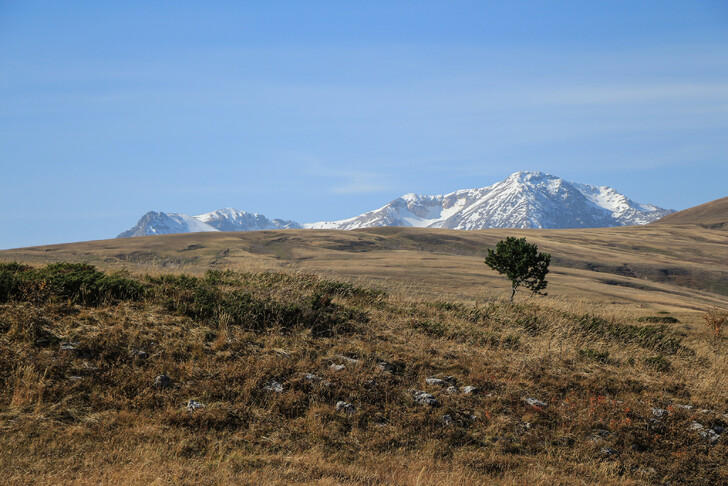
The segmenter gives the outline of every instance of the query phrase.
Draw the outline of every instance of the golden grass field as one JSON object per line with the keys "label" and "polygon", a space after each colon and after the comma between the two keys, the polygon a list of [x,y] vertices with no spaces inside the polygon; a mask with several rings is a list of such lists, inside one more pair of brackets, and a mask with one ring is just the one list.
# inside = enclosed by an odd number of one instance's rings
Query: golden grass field
{"label": "golden grass field", "polygon": [[[469,231],[380,228],[346,232],[303,230],[170,235],[98,241],[1,251],[0,260],[30,263],[37,268],[0,264],[0,471],[8,484],[391,484],[414,485],[728,484],[728,337],[711,333],[702,317],[712,309],[728,309],[728,235],[713,209],[687,218],[641,227],[577,230],[497,230]],[[523,236],[553,256],[547,297],[520,294],[509,304],[509,283],[483,265],[485,249],[507,236]],[[93,263],[106,274],[81,266],[41,266],[62,261]],[[438,399],[437,407],[417,401],[415,391],[425,391]],[[171,380],[169,386],[154,386],[156,376],[165,373]],[[457,389],[429,380],[432,376],[449,379]],[[355,408],[336,410],[340,400]],[[466,393],[462,386],[477,386],[476,393]],[[190,399],[204,406],[188,408]]]}

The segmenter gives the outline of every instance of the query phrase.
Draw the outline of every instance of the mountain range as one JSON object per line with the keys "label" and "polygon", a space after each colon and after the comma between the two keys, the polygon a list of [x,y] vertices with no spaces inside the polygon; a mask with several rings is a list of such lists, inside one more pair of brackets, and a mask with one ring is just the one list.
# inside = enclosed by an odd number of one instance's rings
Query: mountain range
{"label": "mountain range", "polygon": [[655,221],[675,211],[648,204],[640,204],[609,187],[570,182],[546,173],[522,171],[513,174],[504,180],[487,187],[460,190],[443,195],[406,194],[375,210],[344,220],[303,224],[277,219],[271,220],[262,215],[227,208],[195,216],[178,213],[147,212],[133,228],[121,233],[119,237],[174,233],[213,231],[247,231],[298,228],[347,230],[380,226],[403,226],[470,230],[490,228],[583,228],[640,225]]}

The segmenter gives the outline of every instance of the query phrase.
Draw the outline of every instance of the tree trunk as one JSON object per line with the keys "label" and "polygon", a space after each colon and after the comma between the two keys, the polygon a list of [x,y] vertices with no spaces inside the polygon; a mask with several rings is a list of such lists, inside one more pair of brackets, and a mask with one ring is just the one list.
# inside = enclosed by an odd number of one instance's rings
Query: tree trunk
{"label": "tree trunk", "polygon": [[514,297],[516,293],[516,286],[512,287],[512,293],[510,299],[511,303],[514,299]]}

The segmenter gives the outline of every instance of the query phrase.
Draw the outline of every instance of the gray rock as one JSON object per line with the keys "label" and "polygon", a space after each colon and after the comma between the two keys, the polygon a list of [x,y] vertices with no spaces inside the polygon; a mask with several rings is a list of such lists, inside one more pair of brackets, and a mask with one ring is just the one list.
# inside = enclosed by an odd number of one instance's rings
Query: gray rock
{"label": "gray rock", "polygon": [[144,360],[148,358],[148,353],[140,349],[135,349],[130,353],[132,358],[138,358],[136,359]]}
{"label": "gray rock", "polygon": [[161,389],[165,389],[170,387],[172,382],[169,376],[166,373],[156,376],[153,383],[154,388]]}
{"label": "gray rock", "polygon": [[664,416],[664,415],[668,413],[668,411],[664,409],[658,408],[652,408],[651,410],[653,415],[658,418],[660,418]]}
{"label": "gray rock", "polygon": [[347,414],[347,415],[351,415],[355,413],[356,410],[353,404],[345,402],[346,401],[338,401],[336,404],[336,411],[339,412],[343,412]]}
{"label": "gray rock", "polygon": [[721,436],[721,435],[714,430],[715,429],[709,429],[704,431],[700,431],[700,435],[711,443],[713,443],[719,440]]}
{"label": "gray rock", "polygon": [[433,385],[444,386],[446,383],[443,379],[431,377],[429,377],[425,380],[427,385]]}
{"label": "gray rock", "polygon": [[345,365],[335,364],[331,364],[330,368],[335,371],[342,371],[346,369]]}
{"label": "gray rock", "polygon": [[270,392],[277,393],[282,393],[284,390],[283,385],[279,383],[276,381],[271,381],[269,384],[263,387],[263,390]]}
{"label": "gray rock", "polygon": [[472,395],[477,394],[481,391],[478,387],[472,386],[465,386],[461,388],[462,392],[467,395]]}
{"label": "gray rock", "polygon": [[65,342],[60,344],[60,350],[65,351],[78,351],[78,347],[80,346],[80,342]]}
{"label": "gray rock", "polygon": [[381,371],[385,372],[389,372],[393,371],[394,367],[389,363],[385,361],[380,361],[377,366]]}
{"label": "gray rock", "polygon": [[74,381],[82,381],[84,378],[81,376],[76,375],[72,375],[68,377],[69,380]]}
{"label": "gray rock", "polygon": [[701,424],[697,422],[692,422],[690,426],[689,425],[689,430],[697,432],[700,436],[712,443],[713,443],[720,439],[721,435],[716,429],[723,430],[723,427],[715,427],[708,429]]}
{"label": "gray rock", "polygon": [[424,391],[412,390],[414,399],[417,403],[424,404],[433,407],[438,407],[440,404],[438,400],[434,396],[429,394]]}
{"label": "gray rock", "polygon": [[548,405],[547,403],[534,398],[524,398],[523,401],[525,401],[528,405],[536,407],[543,408],[547,407]]}
{"label": "gray rock", "polygon": [[610,447],[606,446],[601,448],[601,452],[603,455],[608,456],[615,456],[619,454],[619,451]]}
{"label": "gray rock", "polygon": [[458,392],[458,391],[457,387],[453,386],[449,386],[449,387],[445,389],[445,392],[449,394],[457,394]]}
{"label": "gray rock", "polygon": [[338,354],[334,356],[335,357],[346,362],[351,364],[355,364],[359,362],[359,360],[357,359],[348,357],[344,355]]}
{"label": "gray rock", "polygon": [[304,372],[303,377],[306,381],[321,382],[322,378],[314,374],[310,373],[305,373]]}
{"label": "gray rock", "polygon": [[448,414],[442,416],[442,420],[444,425],[447,426],[451,426],[453,425],[453,421],[452,417]]}
{"label": "gray rock", "polygon": [[189,400],[186,404],[187,411],[191,413],[197,409],[205,407],[205,405],[195,400]]}

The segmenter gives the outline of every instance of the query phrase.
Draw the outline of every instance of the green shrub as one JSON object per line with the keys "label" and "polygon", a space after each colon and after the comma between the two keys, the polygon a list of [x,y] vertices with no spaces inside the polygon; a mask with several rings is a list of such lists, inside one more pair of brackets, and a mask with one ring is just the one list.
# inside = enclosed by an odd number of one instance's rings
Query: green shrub
{"label": "green shrub", "polygon": [[671,316],[644,316],[638,318],[636,322],[657,323],[677,323],[681,322],[676,318]]}
{"label": "green shrub", "polygon": [[412,328],[420,331],[430,336],[439,337],[443,337],[446,332],[446,327],[441,323],[436,321],[422,320],[418,320],[411,323]]}
{"label": "green shrub", "polygon": [[670,361],[661,355],[657,355],[657,356],[645,358],[643,361],[645,365],[654,369],[661,372],[669,372],[672,368]]}
{"label": "green shrub", "polygon": [[99,271],[93,266],[80,263],[57,263],[37,268],[12,263],[0,265],[0,303],[13,298],[26,301],[44,301],[50,299],[61,299],[86,305],[97,305],[107,300],[136,300],[142,297],[145,291],[144,285],[136,280],[117,274],[108,275]]}
{"label": "green shrub", "polygon": [[590,348],[585,348],[587,349],[582,349],[578,350],[578,354],[582,357],[588,359],[598,361],[604,363],[608,361],[609,356],[609,352],[605,351],[604,352],[600,352]]}
{"label": "green shrub", "polygon": [[577,318],[577,324],[584,332],[615,340],[622,343],[633,343],[645,348],[668,354],[674,354],[680,351],[692,354],[692,350],[681,344],[682,338],[669,330],[666,326],[640,326],[624,324],[589,315]]}

